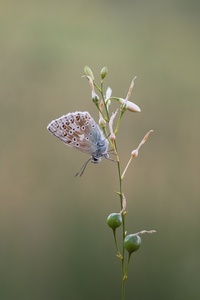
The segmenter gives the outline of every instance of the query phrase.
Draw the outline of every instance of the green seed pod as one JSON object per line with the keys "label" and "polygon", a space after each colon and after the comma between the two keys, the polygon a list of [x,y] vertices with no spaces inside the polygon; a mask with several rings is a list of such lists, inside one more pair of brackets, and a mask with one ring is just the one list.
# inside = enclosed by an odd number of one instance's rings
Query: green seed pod
{"label": "green seed pod", "polygon": [[100,74],[101,74],[102,81],[104,78],[105,78],[108,72],[108,68],[106,66],[104,67],[103,67]]}
{"label": "green seed pod", "polygon": [[112,213],[108,216],[107,221],[107,223],[110,228],[115,229],[119,227],[122,223],[122,217],[120,213]]}
{"label": "green seed pod", "polygon": [[130,253],[134,252],[138,250],[141,244],[141,239],[139,235],[135,234],[131,234],[127,236],[126,237],[124,240],[124,246],[126,250]]}

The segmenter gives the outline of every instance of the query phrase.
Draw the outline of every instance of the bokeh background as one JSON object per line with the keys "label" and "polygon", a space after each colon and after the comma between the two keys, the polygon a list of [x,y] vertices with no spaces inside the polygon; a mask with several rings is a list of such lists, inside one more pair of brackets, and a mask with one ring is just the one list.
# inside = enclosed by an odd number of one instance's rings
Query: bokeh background
{"label": "bokeh background", "polygon": [[123,120],[118,138],[118,143],[122,166],[126,165],[131,152],[148,130],[155,129],[147,143],[142,147],[139,157],[134,160],[124,180],[124,190],[128,203],[127,228],[129,234],[144,229],[156,229],[157,234],[142,236],[143,244],[131,261],[129,277],[126,286],[126,299],[155,299],[170,300],[199,299],[200,249],[199,231],[200,227],[200,173],[199,154],[200,148],[199,129],[200,101],[199,68],[200,40],[199,36],[200,16],[200,1],[173,0],[161,1],[152,0],[122,1],[69,0],[65,1],[5,1],[1,0],[0,5],[0,132],[1,139],[0,174],[1,193],[0,198],[0,300],[53,300],[120,299],[120,263],[116,257],[112,234],[105,221],[109,213],[119,211],[117,169],[114,163],[104,160],[98,165],[89,164],[83,177],[75,179],[74,175],[88,157],[82,153],[67,147],[47,132],[46,127],[51,120],[72,111],[87,109],[97,121],[98,114],[90,98],[90,90],[87,80],[82,78],[84,65],[90,65],[98,82],[101,68],[106,65],[109,70],[105,85],[111,87],[115,96],[125,97],[132,78],[137,75],[131,100],[140,106],[142,111],[139,115],[127,112]]}

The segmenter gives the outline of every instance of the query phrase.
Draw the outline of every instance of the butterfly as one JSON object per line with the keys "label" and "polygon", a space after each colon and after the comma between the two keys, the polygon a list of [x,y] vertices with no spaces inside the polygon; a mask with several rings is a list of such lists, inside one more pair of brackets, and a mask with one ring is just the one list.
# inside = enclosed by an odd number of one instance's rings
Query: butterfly
{"label": "butterfly", "polygon": [[107,139],[104,135],[102,131],[94,120],[87,111],[83,112],[77,111],[78,112],[73,112],[63,116],[50,122],[47,128],[53,135],[62,141],[67,145],[92,156],[87,160],[80,170],[76,175],[82,175],[89,161],[93,163],[100,163],[102,156],[109,160],[108,147],[109,143]]}

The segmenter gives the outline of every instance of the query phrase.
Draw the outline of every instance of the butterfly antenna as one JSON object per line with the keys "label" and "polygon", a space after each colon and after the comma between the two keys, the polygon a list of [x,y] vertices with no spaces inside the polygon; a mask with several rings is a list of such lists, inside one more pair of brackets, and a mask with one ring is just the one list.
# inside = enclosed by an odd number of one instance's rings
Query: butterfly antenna
{"label": "butterfly antenna", "polygon": [[87,160],[83,165],[80,170],[76,173],[75,177],[79,176],[80,178],[84,172],[86,167],[89,162],[90,160],[91,162],[91,158]]}

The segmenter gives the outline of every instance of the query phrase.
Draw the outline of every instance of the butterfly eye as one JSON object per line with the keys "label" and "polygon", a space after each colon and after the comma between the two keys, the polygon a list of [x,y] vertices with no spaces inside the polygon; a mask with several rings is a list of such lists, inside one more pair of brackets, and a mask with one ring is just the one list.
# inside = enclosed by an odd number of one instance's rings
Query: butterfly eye
{"label": "butterfly eye", "polygon": [[85,130],[85,126],[82,126],[82,130]]}

